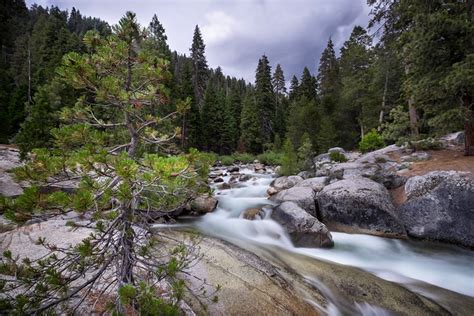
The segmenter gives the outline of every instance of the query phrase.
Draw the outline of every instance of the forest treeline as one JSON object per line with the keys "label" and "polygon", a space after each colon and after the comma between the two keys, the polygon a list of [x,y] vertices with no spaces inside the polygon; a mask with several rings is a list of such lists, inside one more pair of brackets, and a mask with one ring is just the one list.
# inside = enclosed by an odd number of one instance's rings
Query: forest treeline
{"label": "forest treeline", "polygon": [[[264,55],[258,60],[254,84],[225,75],[220,68],[211,69],[206,60],[205,43],[197,25],[188,55],[170,51],[165,30],[155,15],[147,28],[148,45],[152,45],[155,54],[167,61],[167,75],[163,83],[165,90],[158,113],[168,111],[181,101],[190,102],[189,110],[173,122],[180,136],[176,141],[176,150],[195,148],[220,154],[229,154],[237,151],[257,154],[269,150],[280,150],[286,138],[295,149],[301,147],[308,138],[314,152],[324,152],[330,147],[356,148],[362,137],[375,130],[387,142],[406,141],[463,129],[466,122],[472,121],[474,80],[473,1],[367,0],[372,9],[369,29],[356,25],[337,54],[331,37],[316,66],[305,67],[300,76],[286,77],[280,64],[271,67],[269,58]],[[62,108],[74,106],[80,93],[58,80],[55,71],[65,53],[72,51],[82,53],[88,50],[81,37],[89,30],[96,30],[104,37],[112,33],[110,26],[99,18],[85,17],[75,8],[68,12],[55,7],[45,8],[35,5],[28,9],[23,0],[3,1],[0,33],[1,49],[0,74],[0,141],[17,143],[24,153],[36,147],[47,147],[51,145],[50,131],[59,125],[58,113]]]}

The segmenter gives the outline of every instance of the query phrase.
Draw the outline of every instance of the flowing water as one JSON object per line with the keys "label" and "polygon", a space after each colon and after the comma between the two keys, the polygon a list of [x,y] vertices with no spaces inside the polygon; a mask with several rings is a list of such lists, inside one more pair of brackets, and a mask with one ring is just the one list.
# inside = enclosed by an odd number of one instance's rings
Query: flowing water
{"label": "flowing water", "polygon": [[[216,210],[194,221],[190,225],[204,233],[235,244],[264,257],[265,251],[279,249],[287,253],[357,267],[370,272],[384,279],[395,282],[433,299],[439,298],[438,292],[432,289],[440,288],[474,297],[474,252],[456,247],[429,243],[399,240],[371,236],[332,232],[335,246],[331,249],[305,248],[296,248],[283,228],[269,217],[271,211],[267,210],[263,219],[250,221],[242,218],[242,213],[249,208],[273,204],[266,197],[266,192],[273,178],[271,174],[256,174],[245,168],[241,173],[251,174],[253,178],[246,182],[239,183],[239,187],[227,190],[214,190],[219,203]],[[341,314],[344,307],[339,300],[331,299],[331,291],[310,275],[305,275],[306,279],[324,293],[330,303],[325,312],[334,315]],[[367,304],[357,304],[350,308],[349,314],[377,315],[388,314],[385,310]],[[229,177],[223,177],[227,183]],[[280,260],[285,260],[283,256]]]}

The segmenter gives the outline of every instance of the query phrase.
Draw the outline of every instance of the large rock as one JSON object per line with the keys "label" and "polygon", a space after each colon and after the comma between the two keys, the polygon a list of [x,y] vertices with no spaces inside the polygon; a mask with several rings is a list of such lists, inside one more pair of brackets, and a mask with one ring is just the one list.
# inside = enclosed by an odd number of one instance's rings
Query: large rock
{"label": "large rock", "polygon": [[19,153],[19,150],[5,145],[0,145],[0,195],[9,197],[13,197],[21,195],[23,191],[22,187],[15,181],[9,171],[14,168],[18,167],[21,165]]}
{"label": "large rock", "polygon": [[334,245],[331,234],[324,224],[323,224],[316,218],[308,213],[293,202],[284,202],[275,208],[272,212],[271,217],[285,228],[295,245],[301,247],[321,247],[328,248]]}
{"label": "large rock", "polygon": [[470,247],[474,247],[474,181],[463,174],[452,171],[435,171],[422,176],[416,176],[409,179],[405,186],[408,201],[399,208],[400,217],[404,224],[409,235],[419,238],[441,241],[459,244]]}
{"label": "large rock", "polygon": [[258,219],[262,219],[265,217],[265,213],[261,207],[258,207],[254,208],[250,208],[246,210],[242,213],[242,217],[245,219],[250,220]]}
{"label": "large rock", "polygon": [[312,178],[309,178],[298,183],[295,187],[308,187],[312,188],[315,192],[319,192],[320,191],[328,184],[330,179],[327,177],[316,177]]}
{"label": "large rock", "polygon": [[294,186],[300,182],[303,181],[303,178],[299,176],[281,176],[283,177],[276,178],[270,185],[270,187],[267,192],[270,195],[272,195],[284,190],[288,189]]}
{"label": "large rock", "polygon": [[395,215],[395,209],[390,196],[386,188],[380,184],[365,177],[357,177],[336,182],[327,186],[317,195],[318,207],[318,219],[327,225],[329,229],[354,233],[365,233],[375,235],[394,237],[406,237],[405,230]]}
{"label": "large rock", "polygon": [[276,194],[270,197],[270,200],[275,201],[273,202],[281,203],[289,201],[294,202],[300,207],[306,211],[311,215],[316,216],[316,209],[315,200],[316,194],[311,187],[293,187],[287,190],[283,190]]}
{"label": "large rock", "polygon": [[191,210],[200,214],[204,214],[212,212],[217,207],[218,201],[214,197],[207,195],[203,195],[196,198],[192,201],[191,200],[190,206]]}

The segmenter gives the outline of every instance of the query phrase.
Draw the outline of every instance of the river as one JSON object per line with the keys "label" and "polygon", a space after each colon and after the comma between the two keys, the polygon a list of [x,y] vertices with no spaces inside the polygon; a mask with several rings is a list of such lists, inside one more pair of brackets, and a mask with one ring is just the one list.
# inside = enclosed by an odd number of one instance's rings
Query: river
{"label": "river", "polygon": [[[275,249],[288,253],[360,268],[384,279],[401,284],[405,287],[438,301],[443,300],[441,288],[468,296],[474,297],[474,252],[458,247],[418,241],[389,239],[380,237],[332,232],[335,246],[330,249],[308,248],[298,248],[294,246],[284,229],[270,218],[270,208],[266,209],[264,218],[251,221],[242,218],[242,213],[249,208],[273,204],[267,198],[266,192],[273,179],[274,174],[256,174],[248,169],[242,169],[240,174],[251,174],[252,179],[246,182],[239,182],[238,187],[226,190],[220,190],[213,184],[214,193],[219,202],[217,210],[193,221],[189,224],[203,233],[235,244],[264,257],[269,250],[275,253]],[[368,315],[390,314],[374,306],[357,304],[354,308],[359,314]],[[333,300],[325,313],[333,315],[343,314],[341,305]],[[318,288],[324,292],[326,296],[331,296],[330,291],[324,288],[324,284],[316,284]],[[319,283],[309,275],[304,275],[308,281]],[[230,176],[224,176],[224,181],[228,181]],[[278,259],[285,261],[285,255]]]}

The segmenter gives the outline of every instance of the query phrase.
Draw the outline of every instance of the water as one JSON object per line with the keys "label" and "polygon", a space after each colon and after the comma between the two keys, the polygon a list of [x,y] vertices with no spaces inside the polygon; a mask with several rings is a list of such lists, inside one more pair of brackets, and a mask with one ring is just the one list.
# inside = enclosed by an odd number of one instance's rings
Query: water
{"label": "water", "polygon": [[[215,190],[215,196],[219,199],[218,209],[194,221],[191,225],[206,234],[222,239],[259,254],[265,250],[283,249],[287,252],[321,260],[357,267],[370,272],[384,279],[402,284],[409,288],[432,298],[438,298],[438,294],[429,289],[437,287],[474,297],[474,252],[451,246],[445,246],[427,243],[389,239],[366,235],[349,234],[332,232],[335,247],[331,249],[305,248],[296,248],[283,228],[269,217],[271,211],[267,211],[263,220],[244,220],[241,214],[248,208],[273,204],[266,197],[266,190],[273,179],[271,175],[262,175],[252,174],[254,178],[246,182],[240,183],[241,187],[228,190]],[[351,314],[370,315],[389,315],[387,311],[369,304],[356,304],[352,306],[346,306],[318,281],[310,276],[305,276],[306,280],[313,284],[324,293],[330,303],[324,312],[331,315]],[[240,173],[253,173],[246,169]],[[227,183],[229,177],[223,177]]]}

